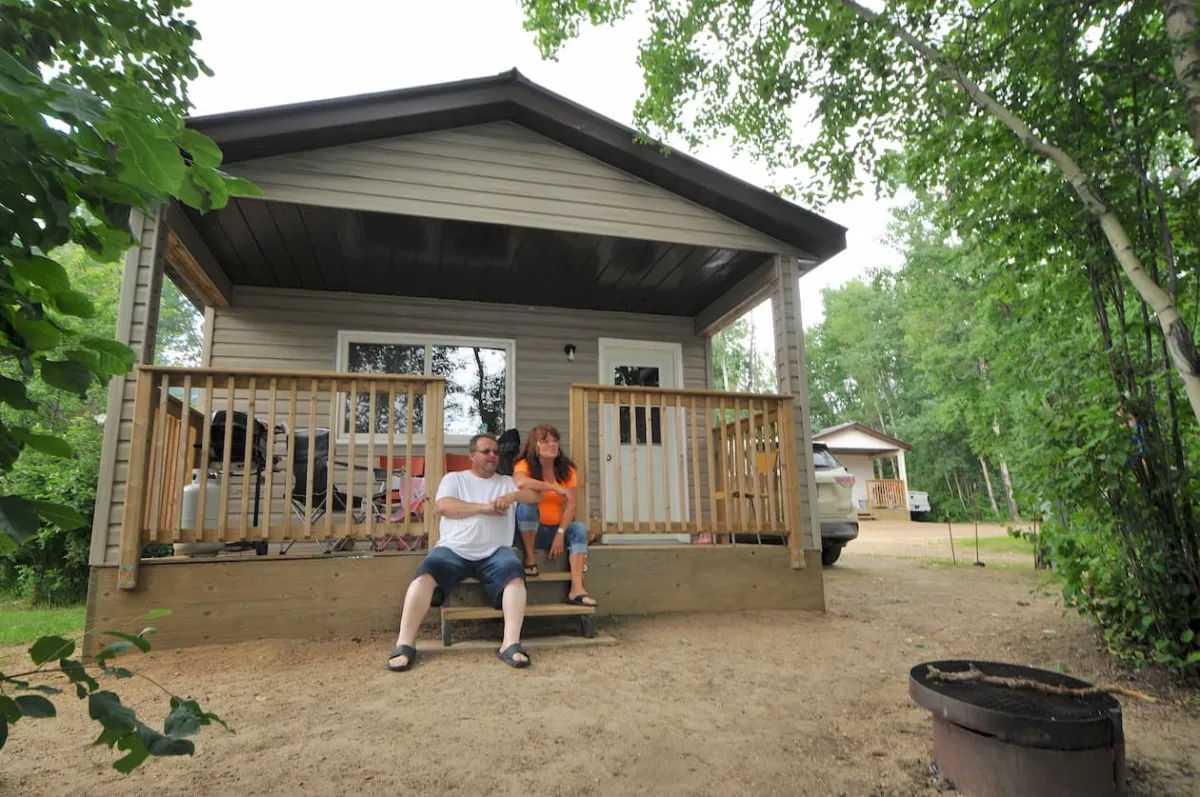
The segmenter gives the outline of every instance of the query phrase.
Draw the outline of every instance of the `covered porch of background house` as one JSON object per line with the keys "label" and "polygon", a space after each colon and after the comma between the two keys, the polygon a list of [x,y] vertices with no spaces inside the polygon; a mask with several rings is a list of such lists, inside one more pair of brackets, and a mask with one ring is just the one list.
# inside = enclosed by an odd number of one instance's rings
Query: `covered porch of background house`
{"label": "covered porch of background house", "polygon": [[851,422],[820,430],[813,435],[813,441],[825,444],[829,450],[855,477],[852,500],[861,520],[910,520],[905,453],[913,450],[910,444],[855,422]]}
{"label": "covered porch of background house", "polygon": [[[135,220],[143,243],[127,260],[119,330],[144,365],[113,384],[104,455],[112,477],[101,484],[93,540],[88,627],[109,626],[163,605],[176,611],[162,630],[167,646],[260,637],[336,634],[394,627],[406,583],[437,535],[436,519],[419,498],[432,495],[446,468],[459,468],[469,433],[554,423],[580,470],[580,515],[593,534],[587,585],[608,612],[823,606],[797,278],[845,246],[842,228],[681,155],[633,144],[631,132],[510,75],[441,89],[435,112],[420,91],[223,116],[193,122],[224,148],[229,170],[261,185],[264,199],[239,199],[204,217],[173,205]],[[727,394],[712,389],[711,336],[767,297],[773,300],[779,394]],[[202,368],[153,368],[156,296],[165,275],[206,311]],[[270,551],[144,560],[148,543],[244,545]],[[197,481],[198,523],[183,523],[183,491],[194,468],[217,476]],[[734,533],[789,534],[789,547],[729,544]],[[345,120],[375,114],[381,130]],[[488,177],[450,179],[465,166]],[[480,92],[504,94],[500,112]],[[436,190],[428,161],[442,172]]]}

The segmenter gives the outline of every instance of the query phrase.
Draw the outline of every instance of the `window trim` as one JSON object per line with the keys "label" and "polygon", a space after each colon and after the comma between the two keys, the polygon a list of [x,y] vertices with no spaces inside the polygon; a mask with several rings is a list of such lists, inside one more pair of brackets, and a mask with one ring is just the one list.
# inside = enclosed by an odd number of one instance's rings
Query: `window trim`
{"label": "window trim", "polygon": [[[504,430],[516,427],[516,343],[514,339],[477,336],[398,333],[367,330],[338,330],[336,346],[335,368],[338,372],[353,373],[348,371],[349,347],[350,343],[425,346],[424,375],[431,375],[431,348],[438,345],[468,347],[476,346],[504,350],[506,355],[506,377]],[[335,431],[335,442],[339,445],[349,445],[349,435],[341,430],[340,420],[344,415],[348,394],[339,392],[338,400],[340,406],[338,427]],[[443,441],[446,446],[466,445],[472,435],[443,433]],[[412,434],[414,444],[426,445],[424,431]],[[375,445],[387,442],[387,433],[374,433]],[[356,444],[360,441],[367,442],[370,438],[369,433],[355,433]]]}

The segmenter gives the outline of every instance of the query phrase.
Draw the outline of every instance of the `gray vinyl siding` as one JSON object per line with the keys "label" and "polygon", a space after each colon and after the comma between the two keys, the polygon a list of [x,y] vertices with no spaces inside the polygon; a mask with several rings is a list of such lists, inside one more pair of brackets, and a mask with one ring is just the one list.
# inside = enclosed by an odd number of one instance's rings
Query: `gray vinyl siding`
{"label": "gray vinyl siding", "polygon": [[[684,388],[708,387],[705,338],[694,335],[691,318],[682,318],[355,294],[237,287],[232,308],[215,310],[210,357],[213,368],[249,368],[267,370],[328,371],[337,369],[337,331],[349,329],[374,332],[513,339],[515,346],[515,422],[523,437],[534,424],[547,423],[557,426],[566,444],[570,438],[569,386],[573,383],[596,384],[599,380],[599,338],[621,338],[677,343],[681,345]],[[300,395],[297,426],[307,426],[307,399]],[[319,400],[317,411],[318,425],[328,426],[328,403]],[[590,472],[600,476],[599,447],[593,442]],[[598,440],[598,414],[593,407],[589,426],[592,441]],[[591,512],[600,511],[599,487],[591,492]],[[569,342],[577,347],[574,361],[569,361],[562,348]],[[356,462],[366,463],[366,444],[357,445]],[[446,450],[465,454],[465,446],[448,442]],[[260,390],[258,415],[264,414],[265,398]],[[414,444],[414,454],[421,455],[422,445]],[[358,495],[366,486],[365,481],[355,489]],[[398,439],[396,453],[402,455],[402,445]]]}
{"label": "gray vinyl siding", "polygon": [[[391,333],[504,338],[516,341],[516,426],[524,431],[536,423],[552,423],[565,436],[569,430],[568,385],[598,382],[598,338],[611,337],[681,343],[685,388],[706,386],[705,340],[692,332],[691,319],[384,296],[237,287],[233,307],[215,310],[211,357],[211,367],[333,371],[336,367],[337,332],[346,329]],[[575,361],[569,362],[562,348],[569,342],[577,346]]]}
{"label": "gray vinyl siding", "polygon": [[[90,564],[115,564],[118,559],[133,418],[135,380],[131,375],[115,377],[110,383],[101,461],[106,465],[100,468],[90,556]],[[139,363],[151,362],[153,358],[166,232],[165,225],[160,223],[161,213],[156,218],[133,211],[130,224],[140,240],[140,247],[130,250],[126,259],[118,317],[116,338],[132,348]]]}
{"label": "gray vinyl siding", "polygon": [[331,207],[609,235],[656,241],[774,252],[792,252],[792,248],[730,219],[511,122],[500,122],[329,148],[231,165],[228,170],[257,184],[268,199]]}

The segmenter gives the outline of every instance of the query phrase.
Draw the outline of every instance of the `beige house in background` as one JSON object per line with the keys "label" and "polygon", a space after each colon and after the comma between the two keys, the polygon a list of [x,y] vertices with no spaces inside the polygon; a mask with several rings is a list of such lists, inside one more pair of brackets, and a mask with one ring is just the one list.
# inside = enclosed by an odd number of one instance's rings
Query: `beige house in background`
{"label": "beige house in background", "polygon": [[[909,520],[908,482],[905,453],[914,450],[910,444],[854,421],[823,429],[813,434],[813,441],[824,443],[855,478],[851,499],[861,518],[870,519]],[[883,480],[880,466],[884,460],[891,460],[896,478]]]}
{"label": "beige house in background", "polygon": [[[394,626],[405,585],[437,533],[436,518],[414,501],[414,488],[430,495],[473,433],[555,424],[582,472],[581,505],[595,536],[587,582],[606,612],[824,606],[798,279],[845,248],[843,227],[680,153],[636,143],[634,131],[535,85],[514,71],[476,80],[191,119],[188,124],[218,142],[230,173],[252,180],[264,192],[203,215],[174,204],[132,219],[142,243],[127,257],[118,331],[144,365],[112,382],[92,543],[88,628],[120,627],[151,608],[171,607],[156,645],[368,632]],[[778,395],[743,395],[714,390],[711,337],[767,297],[773,299]],[[204,346],[199,369],[153,367],[157,306],[163,277],[173,280],[204,312]],[[150,542],[224,544],[215,557],[142,558]],[[789,549],[728,544],[729,534],[745,529],[790,533]]]}

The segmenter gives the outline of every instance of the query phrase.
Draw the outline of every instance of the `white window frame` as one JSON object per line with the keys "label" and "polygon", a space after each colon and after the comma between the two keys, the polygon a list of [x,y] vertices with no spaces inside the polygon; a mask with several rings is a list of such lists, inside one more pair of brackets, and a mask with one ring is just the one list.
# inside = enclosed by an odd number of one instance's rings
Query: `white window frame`
{"label": "white window frame", "polygon": [[[516,417],[516,344],[514,339],[467,336],[456,336],[383,332],[366,330],[339,330],[337,334],[336,368],[337,372],[354,373],[348,371],[349,347],[351,343],[423,346],[425,350],[424,375],[431,375],[431,350],[433,346],[485,347],[506,350],[506,379],[504,429],[514,428]],[[340,407],[335,438],[338,445],[348,445],[349,435],[341,430],[341,422],[349,396],[339,392],[338,400]],[[472,435],[444,433],[443,440],[446,445],[464,445],[468,443]],[[423,431],[412,435],[414,444],[425,445],[425,436]],[[387,442],[387,433],[374,433],[376,445]],[[356,433],[354,440],[366,442],[370,439],[368,433]]]}

